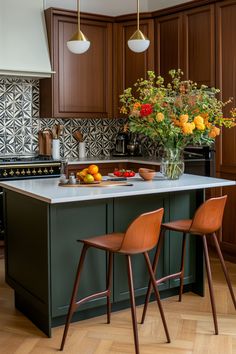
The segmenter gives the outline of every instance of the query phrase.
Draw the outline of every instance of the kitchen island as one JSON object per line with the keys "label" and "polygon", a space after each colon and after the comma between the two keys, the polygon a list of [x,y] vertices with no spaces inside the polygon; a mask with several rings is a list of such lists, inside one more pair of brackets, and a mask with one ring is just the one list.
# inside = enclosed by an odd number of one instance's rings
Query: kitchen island
{"label": "kitchen island", "polygon": [[[52,327],[64,324],[81,249],[77,240],[107,233],[124,231],[132,220],[141,213],[164,207],[165,211],[164,221],[192,217],[197,207],[203,202],[205,189],[217,187],[235,185],[233,181],[184,174],[178,181],[166,181],[158,174],[152,182],[146,182],[137,177],[130,180],[132,186],[100,187],[58,187],[58,179],[38,179],[1,182],[0,186],[4,188],[5,200],[6,242],[6,281],[14,290],[16,307],[32,320],[37,326],[50,337]],[[105,289],[107,259],[104,251],[91,249],[88,253],[81,281],[79,298]],[[204,295],[204,284],[202,246],[198,238],[189,238],[187,242],[187,251],[184,282],[186,291],[194,291],[200,295]],[[176,233],[172,232],[165,236],[165,242],[158,266],[158,278],[179,270],[181,253],[181,237],[176,237]],[[129,295],[123,256],[117,254],[114,261],[112,296],[113,311],[129,306]],[[133,266],[135,281],[135,292],[137,303],[142,303],[147,289],[148,279],[143,257],[135,256],[133,260]],[[75,315],[74,321],[106,313],[106,297],[83,304]],[[179,280],[171,279],[159,285],[161,297],[174,296],[178,290]],[[154,252],[150,252],[152,258]]]}

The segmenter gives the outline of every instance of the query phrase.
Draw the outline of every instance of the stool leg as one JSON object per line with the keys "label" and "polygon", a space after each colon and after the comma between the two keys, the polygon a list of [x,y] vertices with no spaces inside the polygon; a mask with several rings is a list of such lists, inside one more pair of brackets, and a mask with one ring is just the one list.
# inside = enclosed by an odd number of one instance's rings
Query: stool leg
{"label": "stool leg", "polygon": [[82,269],[86,253],[88,246],[84,244],[80,258],[76,276],[73,289],[72,295],[70,303],[69,311],[68,312],[64,330],[63,336],[60,348],[60,350],[61,352],[64,348],[65,342],[67,335],[70,323],[74,312],[76,307],[75,305],[76,303],[76,298],[78,290],[80,279]]}
{"label": "stool leg", "polygon": [[[153,265],[152,267],[154,275],[156,274],[156,270],[159,258],[164,236],[165,231],[163,230],[162,230],[156,250],[155,257],[154,255]],[[151,279],[150,279],[148,287],[148,290],[146,294],[144,307],[141,322],[141,324],[143,324],[145,320],[147,309],[149,302],[151,294],[152,288],[152,284]]]}
{"label": "stool leg", "polygon": [[112,273],[113,259],[113,253],[111,252],[109,252],[108,266],[107,283],[107,288],[108,292],[107,297],[107,321],[108,325],[110,323],[111,311],[111,307],[110,294],[111,294],[110,290],[111,284]]}
{"label": "stool leg", "polygon": [[179,298],[179,302],[181,302],[182,298],[183,289],[184,273],[184,262],[185,258],[186,242],[186,233],[183,233],[182,249],[181,262],[181,268],[180,285]]}
{"label": "stool leg", "polygon": [[209,257],[207,244],[206,237],[207,236],[203,235],[203,241],[205,260],[206,268],[208,280],[209,289],[211,302],[212,310],[213,317],[215,330],[215,334],[218,335],[218,326],[216,312],[216,308],[215,303],[213,286],[212,281],[212,277],[210,263]]}
{"label": "stool leg", "polygon": [[234,293],[231,282],[229,276],[224,260],[220,247],[218,241],[217,237],[215,233],[213,233],[213,237],[216,248],[221,264],[223,270],[227,283],[231,296],[235,308],[236,310],[236,301]]}
{"label": "stool leg", "polygon": [[146,262],[148,270],[152,284],[156,298],[159,309],[163,324],[167,340],[168,344],[169,343],[171,342],[165,317],[161,302],[159,293],[156,282],[155,278],[151,265],[148,253],[146,252],[145,251],[144,255]]}
{"label": "stool leg", "polygon": [[137,320],[136,313],[135,298],[134,293],[133,276],[132,271],[131,256],[129,255],[125,256],[127,257],[128,275],[128,279],[130,295],[131,307],[132,318],[133,328],[134,337],[135,347],[135,353],[138,354],[140,353],[139,348],[138,332],[137,327]]}

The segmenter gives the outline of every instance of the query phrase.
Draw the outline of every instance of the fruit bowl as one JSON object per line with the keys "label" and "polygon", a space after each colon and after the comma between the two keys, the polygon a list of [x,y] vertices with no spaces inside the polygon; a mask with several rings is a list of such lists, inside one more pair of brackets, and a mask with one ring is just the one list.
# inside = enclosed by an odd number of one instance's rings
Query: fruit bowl
{"label": "fruit bowl", "polygon": [[146,181],[151,181],[154,177],[156,175],[156,171],[152,169],[143,168],[139,168],[139,174],[142,179]]}

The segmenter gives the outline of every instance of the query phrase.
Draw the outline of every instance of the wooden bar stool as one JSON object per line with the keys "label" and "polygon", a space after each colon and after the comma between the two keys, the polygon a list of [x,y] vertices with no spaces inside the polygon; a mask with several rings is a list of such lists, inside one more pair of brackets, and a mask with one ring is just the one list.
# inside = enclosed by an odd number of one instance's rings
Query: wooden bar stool
{"label": "wooden bar stool", "polygon": [[[218,326],[216,312],[215,301],[212,281],[212,277],[208,250],[206,238],[206,234],[213,238],[216,249],[228,286],[235,309],[236,309],[236,301],[231,282],[225,264],[216,235],[216,231],[220,229],[222,224],[223,215],[227,197],[227,195],[217,198],[212,198],[203,203],[197,210],[192,220],[179,220],[162,224],[162,231],[153,263],[153,273],[155,274],[156,269],[160,252],[161,245],[164,235],[165,230],[169,230],[183,233],[182,253],[181,260],[181,268],[178,273],[169,275],[164,278],[156,280],[156,285],[165,280],[172,278],[180,278],[179,302],[182,298],[184,274],[184,264],[186,240],[186,234],[198,235],[202,237],[203,242],[204,254],[207,275],[209,288],[212,311],[215,330],[215,334],[218,334]],[[149,282],[148,292],[147,293],[141,323],[144,323],[148,304],[150,299],[150,295],[152,290],[152,284]]]}
{"label": "wooden bar stool", "polygon": [[[70,322],[73,314],[81,304],[89,300],[99,297],[107,296],[107,323],[110,323],[111,304],[110,301],[110,290],[112,273],[113,253],[125,254],[127,262],[128,279],[131,305],[131,309],[135,347],[136,354],[139,354],[139,347],[136,312],[134,291],[132,270],[131,257],[133,255],[142,253],[145,259],[148,271],[150,275],[150,280],[153,286],[156,298],[163,324],[167,340],[167,342],[170,342],[170,338],[164,314],[162,307],[158,290],[156,285],[155,278],[149,258],[148,251],[152,249],[156,246],[159,239],[160,231],[164,210],[162,207],[161,209],[151,212],[143,214],[134,220],[127,229],[125,233],[116,233],[80,240],[78,241],[83,243],[83,247],[79,263],[71,299],[69,310],[67,317],[60,349],[63,350]],[[91,295],[78,301],[77,300],[77,296],[81,273],[86,253],[89,247],[92,247],[104,250],[109,254],[107,281],[107,288],[102,292]]]}

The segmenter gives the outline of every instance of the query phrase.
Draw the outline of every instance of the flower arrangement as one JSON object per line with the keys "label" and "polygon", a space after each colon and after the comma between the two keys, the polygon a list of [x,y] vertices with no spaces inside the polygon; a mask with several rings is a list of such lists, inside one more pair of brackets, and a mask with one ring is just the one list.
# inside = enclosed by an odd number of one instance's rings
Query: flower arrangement
{"label": "flower arrangement", "polygon": [[131,88],[127,88],[120,97],[122,105],[121,112],[129,115],[129,131],[143,134],[149,137],[163,147],[169,149],[182,149],[188,145],[211,145],[220,133],[222,127],[230,128],[235,126],[236,109],[231,110],[231,118],[224,118],[223,113],[223,109],[231,100],[224,102],[220,101],[216,96],[220,91],[217,89],[204,86],[198,87],[197,84],[189,80],[185,81],[181,79],[183,74],[181,70],[170,70],[172,81],[165,86],[164,79],[160,76],[157,77],[153,71],[148,71],[148,80],[140,79],[135,83],[136,92],[134,96]]}

